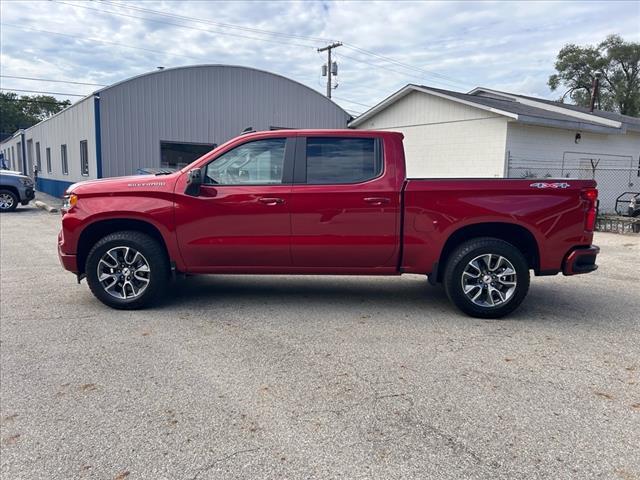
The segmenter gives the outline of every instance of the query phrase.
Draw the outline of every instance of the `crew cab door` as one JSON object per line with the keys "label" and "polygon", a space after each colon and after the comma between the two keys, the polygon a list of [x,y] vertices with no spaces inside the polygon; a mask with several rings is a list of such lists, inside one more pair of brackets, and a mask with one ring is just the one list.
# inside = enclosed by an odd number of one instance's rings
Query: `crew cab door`
{"label": "crew cab door", "polygon": [[177,191],[176,220],[178,241],[183,259],[190,271],[211,272],[227,270],[257,271],[265,267],[290,267],[290,199],[295,139],[269,137],[244,143],[222,154],[203,167],[203,182],[198,196],[191,196]]}
{"label": "crew cab door", "polygon": [[316,136],[299,137],[296,148],[296,159],[291,200],[292,258],[294,267],[308,267],[339,272],[342,267],[352,272],[371,269],[395,269],[399,247],[400,194],[395,174],[395,167],[391,162],[385,163],[382,141],[374,136]]}

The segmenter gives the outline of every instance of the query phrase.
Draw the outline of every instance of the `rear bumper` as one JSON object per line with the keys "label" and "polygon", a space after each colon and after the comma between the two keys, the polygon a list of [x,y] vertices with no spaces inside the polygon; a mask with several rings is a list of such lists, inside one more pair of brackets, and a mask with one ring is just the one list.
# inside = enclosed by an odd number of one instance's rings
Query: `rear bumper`
{"label": "rear bumper", "polygon": [[588,247],[579,247],[572,250],[567,254],[563,263],[563,275],[572,275],[588,273],[595,271],[598,267],[596,263],[596,258],[600,251],[599,247],[592,245]]}

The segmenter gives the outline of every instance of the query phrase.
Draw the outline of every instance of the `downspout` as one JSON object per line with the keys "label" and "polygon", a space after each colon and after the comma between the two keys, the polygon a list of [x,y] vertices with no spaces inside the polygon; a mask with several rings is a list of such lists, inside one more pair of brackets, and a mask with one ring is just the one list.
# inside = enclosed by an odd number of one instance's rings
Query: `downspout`
{"label": "downspout", "polygon": [[96,156],[96,178],[102,178],[102,165],[101,142],[100,115],[100,98],[98,95],[94,95],[94,116],[95,134]]}
{"label": "downspout", "polygon": [[21,139],[22,162],[23,174],[28,175],[30,174],[27,170],[26,145],[25,147],[25,135],[23,131],[20,135]]}

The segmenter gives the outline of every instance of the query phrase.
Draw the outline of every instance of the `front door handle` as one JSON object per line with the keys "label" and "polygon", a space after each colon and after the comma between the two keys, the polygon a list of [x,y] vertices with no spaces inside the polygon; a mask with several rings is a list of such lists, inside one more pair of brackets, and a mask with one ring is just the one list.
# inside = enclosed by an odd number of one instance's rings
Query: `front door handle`
{"label": "front door handle", "polygon": [[373,205],[379,205],[388,204],[390,201],[390,199],[385,197],[367,197],[363,199],[365,200],[364,201]]}
{"label": "front door handle", "polygon": [[262,197],[257,200],[260,202],[267,205],[275,205],[282,204],[284,203],[284,199],[275,197]]}

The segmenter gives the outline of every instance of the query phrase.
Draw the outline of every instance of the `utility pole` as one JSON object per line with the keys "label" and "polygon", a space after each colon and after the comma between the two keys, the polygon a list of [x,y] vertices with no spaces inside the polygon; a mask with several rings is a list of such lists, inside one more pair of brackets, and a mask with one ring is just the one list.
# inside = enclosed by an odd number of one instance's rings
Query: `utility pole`
{"label": "utility pole", "polygon": [[592,113],[594,110],[597,99],[598,107],[601,110],[600,99],[600,79],[603,74],[599,71],[595,73],[592,83],[592,93],[590,101],[590,106],[589,111]]}
{"label": "utility pole", "polygon": [[331,56],[332,49],[342,46],[342,42],[335,42],[325,47],[316,49],[318,52],[322,52],[327,51],[328,55],[328,60],[326,65],[323,69],[323,76],[326,67],[327,85],[327,91],[326,96],[331,99],[332,81],[332,73],[337,74],[337,67],[334,71],[334,67],[332,63]]}

